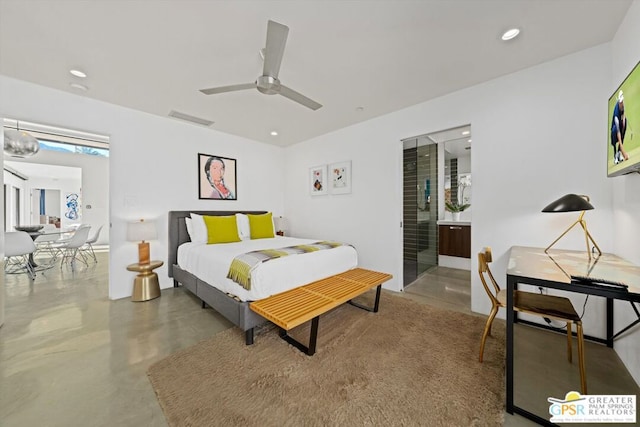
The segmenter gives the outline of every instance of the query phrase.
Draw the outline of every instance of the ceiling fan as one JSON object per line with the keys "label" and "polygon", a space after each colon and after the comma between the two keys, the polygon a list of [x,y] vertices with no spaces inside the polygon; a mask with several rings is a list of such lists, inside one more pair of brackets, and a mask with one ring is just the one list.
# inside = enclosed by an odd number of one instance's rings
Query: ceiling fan
{"label": "ceiling fan", "polygon": [[311,109],[316,110],[322,107],[322,105],[299,93],[286,86],[282,85],[278,77],[289,29],[288,27],[282,24],[269,20],[267,31],[266,46],[263,51],[264,56],[263,74],[253,83],[239,84],[199,90],[204,94],[209,95],[255,88],[262,93],[270,95],[278,94],[290,99]]}

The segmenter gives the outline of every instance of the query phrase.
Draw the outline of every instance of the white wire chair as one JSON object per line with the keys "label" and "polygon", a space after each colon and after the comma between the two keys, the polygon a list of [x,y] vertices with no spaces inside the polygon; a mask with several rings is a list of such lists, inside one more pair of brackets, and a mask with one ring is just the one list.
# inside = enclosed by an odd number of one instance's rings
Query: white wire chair
{"label": "white wire chair", "polygon": [[49,257],[48,264],[51,265],[56,261],[60,253],[60,244],[65,242],[60,238],[61,232],[54,224],[46,224],[42,230],[43,234],[37,237],[34,241],[37,249],[33,257],[41,258],[42,256]]}
{"label": "white wire chair", "polygon": [[85,243],[81,248],[82,251],[85,252],[93,258],[95,264],[96,262],[97,264],[97,259],[92,245],[97,242],[98,239],[100,234],[103,227],[103,225],[101,225],[94,234],[90,237],[88,239]]}
{"label": "white wire chair", "polygon": [[68,262],[71,266],[73,271],[75,268],[76,261],[80,261],[86,266],[88,266],[85,254],[79,249],[87,242],[90,226],[80,226],[75,232],[71,238],[65,243],[60,246],[60,248],[62,255],[60,267],[62,268],[63,265]]}
{"label": "white wire chair", "polygon": [[35,279],[35,269],[29,257],[37,249],[33,240],[27,232],[21,231],[15,232],[5,232],[4,236],[5,238],[5,273],[10,274],[27,273],[30,279]]}

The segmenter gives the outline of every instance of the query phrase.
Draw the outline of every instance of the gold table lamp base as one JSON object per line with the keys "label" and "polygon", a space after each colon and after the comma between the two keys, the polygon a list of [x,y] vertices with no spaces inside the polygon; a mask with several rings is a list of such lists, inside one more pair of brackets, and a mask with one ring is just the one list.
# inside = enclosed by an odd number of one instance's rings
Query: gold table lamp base
{"label": "gold table lamp base", "polygon": [[134,280],[132,296],[131,301],[138,302],[148,301],[160,297],[161,293],[157,274],[153,272],[153,270],[163,265],[163,261],[151,261],[150,263],[146,264],[135,263],[127,266],[127,270],[137,272],[139,273]]}
{"label": "gold table lamp base", "polygon": [[590,259],[592,258],[591,253],[589,246],[589,242],[591,242],[597,251],[600,256],[602,253],[599,247],[589,232],[586,225],[586,221],[582,220],[585,213],[583,210],[578,219],[570,226],[555,240],[545,249],[545,253],[547,253],[549,249],[565,235],[575,226],[579,224],[583,229],[585,234],[585,238],[588,257]]}

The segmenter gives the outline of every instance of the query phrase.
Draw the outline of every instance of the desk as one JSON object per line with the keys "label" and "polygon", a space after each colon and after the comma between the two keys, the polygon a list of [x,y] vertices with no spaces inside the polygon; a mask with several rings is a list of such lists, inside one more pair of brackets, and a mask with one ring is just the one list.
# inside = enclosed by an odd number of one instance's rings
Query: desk
{"label": "desk", "polygon": [[[518,284],[525,284],[604,297],[607,299],[606,309],[607,313],[607,339],[595,339],[613,348],[613,340],[618,334],[613,333],[613,299],[640,302],[640,268],[615,255],[605,254],[589,261],[586,251],[552,250],[548,254],[541,248],[513,246],[510,250],[509,263],[507,269],[506,380],[506,411],[511,414],[516,413],[540,423],[550,425],[549,421],[514,405],[514,323],[517,319],[513,307],[513,291],[517,289]],[[614,288],[608,289],[596,288],[586,285],[571,283],[570,275],[580,275],[622,282],[628,285],[628,291]],[[585,339],[593,338],[585,336]],[[629,329],[630,325],[623,330]]]}

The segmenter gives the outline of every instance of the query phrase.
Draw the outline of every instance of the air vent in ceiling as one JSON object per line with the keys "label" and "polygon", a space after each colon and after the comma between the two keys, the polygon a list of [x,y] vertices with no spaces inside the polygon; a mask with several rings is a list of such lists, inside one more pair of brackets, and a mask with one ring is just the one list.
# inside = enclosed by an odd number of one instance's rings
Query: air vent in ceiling
{"label": "air vent in ceiling", "polygon": [[197,124],[205,126],[211,126],[215,122],[209,120],[193,116],[173,110],[168,114],[171,117],[186,121]]}

